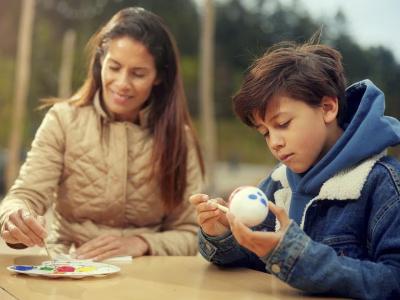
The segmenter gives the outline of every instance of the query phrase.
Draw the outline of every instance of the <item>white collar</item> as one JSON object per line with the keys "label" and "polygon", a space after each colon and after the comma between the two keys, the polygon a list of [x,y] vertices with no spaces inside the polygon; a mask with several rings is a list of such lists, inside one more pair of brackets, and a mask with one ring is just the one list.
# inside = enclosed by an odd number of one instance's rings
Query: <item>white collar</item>
{"label": "white collar", "polygon": [[[387,153],[384,151],[379,154],[373,156],[361,162],[357,165],[343,170],[339,172],[325,182],[322,186],[318,195],[315,199],[340,200],[355,200],[359,198],[365,182],[372,168],[377,161]],[[281,165],[271,174],[272,180],[279,181],[284,189],[290,188],[288,180],[286,176],[286,165]]]}

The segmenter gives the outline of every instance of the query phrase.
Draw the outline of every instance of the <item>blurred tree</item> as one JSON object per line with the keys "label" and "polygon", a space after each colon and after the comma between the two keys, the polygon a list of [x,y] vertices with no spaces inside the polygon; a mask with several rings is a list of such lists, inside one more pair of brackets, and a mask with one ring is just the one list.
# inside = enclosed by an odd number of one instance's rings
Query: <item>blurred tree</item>
{"label": "blurred tree", "polygon": [[9,188],[12,184],[17,176],[20,165],[20,156],[22,140],[22,129],[24,124],[27,98],[31,73],[31,57],[33,22],[35,14],[35,0],[22,0],[20,21],[18,31],[18,41],[16,65],[15,87],[12,108],[12,120],[11,133],[9,137],[8,150],[8,162],[6,170],[6,187]]}
{"label": "blurred tree", "polygon": [[75,50],[76,31],[70,29],[65,32],[63,39],[62,48],[62,59],[58,79],[58,97],[63,98],[67,98],[72,95],[71,82],[73,67],[74,54]]}
{"label": "blurred tree", "polygon": [[[396,87],[400,79],[400,65],[387,48],[381,46],[362,48],[348,30],[345,12],[339,11],[330,18],[319,20],[312,18],[307,10],[296,0],[282,4],[280,0],[229,0],[219,1],[215,0],[216,10],[215,88],[216,112],[221,124],[226,119],[228,126],[224,126],[222,130],[235,130],[234,126],[243,126],[232,121],[231,97],[238,88],[245,70],[253,60],[274,43],[284,40],[306,41],[323,25],[322,42],[330,44],[342,52],[349,83],[360,79],[369,78],[378,84],[387,96],[387,111],[395,117],[400,118],[400,90]],[[81,83],[86,74],[86,59],[84,49],[89,37],[117,11],[128,6],[140,6],[155,12],[163,18],[175,36],[182,55],[182,69],[191,112],[197,117],[198,112],[199,24],[199,13],[195,2],[190,0],[125,0],[93,0],[79,1],[57,0],[37,0],[32,53],[32,78],[28,98],[27,116],[25,126],[25,145],[28,146],[44,113],[35,111],[40,98],[57,95],[57,85],[61,59],[61,38],[68,28],[76,30],[77,34],[72,83],[72,90],[76,89]],[[0,117],[3,125],[0,129],[0,147],[5,147],[8,139],[15,67],[16,39],[21,1],[1,0],[0,5],[0,63],[2,70],[0,77]],[[233,148],[224,138],[230,134],[220,130],[219,139],[219,147]],[[225,159],[231,154],[225,149],[219,149],[220,159]],[[249,160],[253,161],[258,158],[239,155],[241,160]],[[265,144],[260,137],[259,146],[265,152]],[[252,148],[257,147],[250,142]],[[260,162],[266,158],[261,156]]]}
{"label": "blurred tree", "polygon": [[214,66],[215,62],[214,58],[215,32],[215,10],[213,0],[204,0],[202,10],[201,34],[200,41],[200,76],[199,85],[200,87],[199,96],[201,111],[201,130],[202,143],[204,151],[205,164],[208,171],[206,183],[206,190],[210,193],[215,192],[215,176],[214,176],[216,169],[216,150],[217,146],[216,135],[216,125],[214,103]]}
{"label": "blurred tree", "polygon": [[232,117],[232,111],[225,108],[230,107],[230,99],[232,95],[238,87],[244,71],[256,57],[260,56],[265,50],[273,44],[285,40],[303,41],[309,39],[315,31],[317,31],[320,25],[314,22],[308,14],[300,9],[297,2],[291,6],[282,5],[278,0],[257,0],[253,6],[246,5],[246,1],[236,0],[229,0],[231,1],[220,2],[217,8],[217,14],[216,37],[217,47],[216,52],[218,65],[216,71],[216,84],[217,114],[222,117]]}

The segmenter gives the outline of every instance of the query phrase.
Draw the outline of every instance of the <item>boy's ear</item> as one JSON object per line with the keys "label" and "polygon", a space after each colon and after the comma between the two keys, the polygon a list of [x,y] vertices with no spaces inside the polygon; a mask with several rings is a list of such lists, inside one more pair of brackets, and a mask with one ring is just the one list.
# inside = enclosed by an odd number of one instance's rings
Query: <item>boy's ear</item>
{"label": "boy's ear", "polygon": [[337,97],[323,96],[321,103],[321,107],[323,112],[323,116],[325,123],[330,123],[336,120],[338,112],[339,106],[338,99]]}

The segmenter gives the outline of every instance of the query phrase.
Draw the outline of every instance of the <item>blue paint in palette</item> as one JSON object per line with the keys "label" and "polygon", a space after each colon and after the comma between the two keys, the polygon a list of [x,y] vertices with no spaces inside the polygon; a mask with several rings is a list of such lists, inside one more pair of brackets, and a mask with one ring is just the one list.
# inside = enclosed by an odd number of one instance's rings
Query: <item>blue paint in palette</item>
{"label": "blue paint in palette", "polygon": [[33,269],[34,268],[33,266],[25,265],[15,265],[11,267],[14,268],[12,269],[19,271],[28,271]]}

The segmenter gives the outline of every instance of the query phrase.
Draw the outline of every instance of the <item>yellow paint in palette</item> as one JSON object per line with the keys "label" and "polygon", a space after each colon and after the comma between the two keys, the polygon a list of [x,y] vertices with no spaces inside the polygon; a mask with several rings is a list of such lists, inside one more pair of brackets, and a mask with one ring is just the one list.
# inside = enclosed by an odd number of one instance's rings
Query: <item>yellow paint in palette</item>
{"label": "yellow paint in palette", "polygon": [[82,266],[84,267],[80,267],[75,270],[77,272],[91,272],[96,270],[96,267],[92,266]]}

